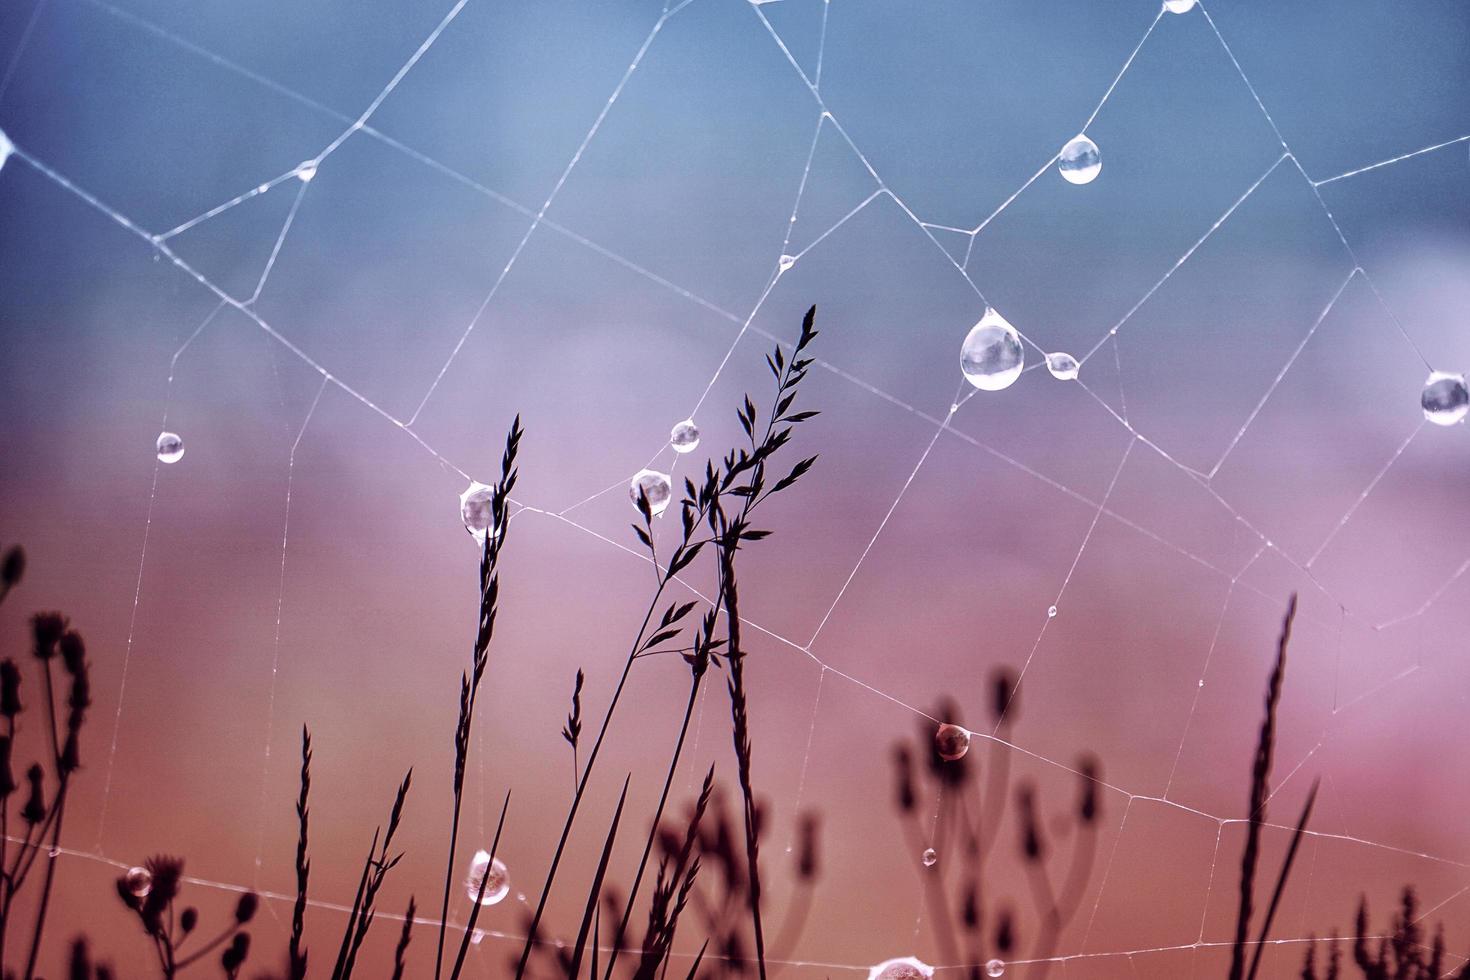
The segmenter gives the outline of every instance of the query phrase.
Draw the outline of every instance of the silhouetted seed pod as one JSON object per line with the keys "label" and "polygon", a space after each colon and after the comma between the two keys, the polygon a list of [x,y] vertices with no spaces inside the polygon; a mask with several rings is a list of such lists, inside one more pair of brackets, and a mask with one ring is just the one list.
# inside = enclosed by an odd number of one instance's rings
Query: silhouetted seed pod
{"label": "silhouetted seed pod", "polygon": [[1016,707],[1015,703],[1015,690],[1014,681],[1009,670],[1003,668],[995,671],[993,683],[993,696],[992,709],[997,722],[1013,720]]}
{"label": "silhouetted seed pod", "polygon": [[70,674],[75,675],[84,669],[86,650],[82,636],[73,630],[68,630],[60,637],[59,646],[65,668]]}
{"label": "silhouetted seed pod", "polygon": [[258,896],[253,893],[244,893],[240,898],[236,906],[235,915],[236,922],[240,924],[248,923],[254,916],[257,910],[259,901]]}
{"label": "silhouetted seed pod", "polygon": [[79,759],[79,752],[78,733],[74,728],[67,735],[59,762],[59,767],[62,772],[67,773],[75,772],[80,766]]}
{"label": "silhouetted seed pod", "polygon": [[1010,909],[1006,908],[1001,910],[998,916],[995,938],[995,944],[997,952],[1003,954],[1010,954],[1016,946],[1016,940],[1013,916]]}
{"label": "silhouetted seed pod", "polygon": [[45,817],[46,812],[44,803],[43,782],[43,771],[40,765],[33,763],[26,773],[30,786],[29,797],[21,812],[22,818],[32,825],[40,823]]}
{"label": "silhouetted seed pod", "polygon": [[180,923],[181,927],[185,933],[192,932],[197,925],[199,914],[197,908],[191,906],[184,909],[180,917]]}
{"label": "silhouetted seed pod", "polygon": [[901,812],[910,812],[914,809],[916,800],[913,782],[912,763],[910,755],[906,746],[900,745],[895,748],[895,761],[897,781],[897,796],[898,806]]}
{"label": "silhouetted seed pod", "polygon": [[87,942],[84,938],[78,938],[73,942],[69,964],[69,977],[73,980],[91,980],[92,972]]}
{"label": "silhouetted seed pod", "polygon": [[7,798],[19,787],[15,781],[11,763],[12,744],[9,736],[0,736],[0,801]]}
{"label": "silhouetted seed pod", "polygon": [[24,550],[18,545],[12,547],[6,551],[3,561],[3,567],[0,567],[0,582],[7,589],[19,583],[22,579],[26,563]]}
{"label": "silhouetted seed pod", "polygon": [[1079,818],[1084,825],[1089,825],[1096,821],[1099,811],[1099,797],[1098,790],[1100,779],[1100,765],[1096,757],[1088,756],[1083,758],[1079,765],[1082,782],[1078,811]]}
{"label": "silhouetted seed pod", "polygon": [[817,841],[819,830],[819,819],[813,812],[802,816],[799,829],[799,844],[797,872],[800,879],[809,881],[815,878],[817,870]]}
{"label": "silhouetted seed pod", "polygon": [[19,699],[20,675],[19,670],[13,660],[7,659],[0,663],[0,714],[8,718],[13,718],[20,712],[22,707]]}
{"label": "silhouetted seed pod", "polygon": [[979,913],[978,890],[976,882],[972,880],[966,884],[961,907],[962,922],[966,929],[972,931],[979,927]]}
{"label": "silhouetted seed pod", "polygon": [[1017,798],[1022,837],[1022,850],[1024,858],[1029,862],[1039,862],[1042,858],[1043,848],[1040,829],[1036,820],[1034,793],[1033,788],[1028,784],[1018,788]]}
{"label": "silhouetted seed pod", "polygon": [[67,629],[67,620],[60,612],[44,612],[35,614],[32,618],[32,624],[34,644],[33,651],[37,659],[46,660],[52,658],[56,652],[58,642]]}

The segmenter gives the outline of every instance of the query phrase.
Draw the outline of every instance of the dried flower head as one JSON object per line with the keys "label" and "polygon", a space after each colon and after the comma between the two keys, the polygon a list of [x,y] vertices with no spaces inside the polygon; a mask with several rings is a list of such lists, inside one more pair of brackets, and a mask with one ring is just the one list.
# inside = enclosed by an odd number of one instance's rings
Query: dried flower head
{"label": "dried flower head", "polygon": [[44,612],[35,614],[32,618],[32,624],[34,643],[33,652],[38,659],[47,660],[55,655],[58,643],[68,627],[68,621],[65,616],[58,612]]}
{"label": "dried flower head", "polygon": [[12,745],[10,737],[6,736],[0,736],[0,800],[6,799],[19,787],[15,781],[11,763]]}
{"label": "dried flower head", "polygon": [[75,675],[85,669],[86,648],[82,636],[74,630],[66,630],[59,639],[59,647],[65,668],[70,674]]}
{"label": "dried flower head", "polygon": [[13,719],[22,709],[19,697],[19,691],[21,680],[19,669],[13,660],[6,658],[0,665],[0,715]]}
{"label": "dried flower head", "polygon": [[26,563],[25,552],[18,544],[8,549],[4,555],[3,564],[0,568],[0,582],[6,590],[19,583],[23,576]]}

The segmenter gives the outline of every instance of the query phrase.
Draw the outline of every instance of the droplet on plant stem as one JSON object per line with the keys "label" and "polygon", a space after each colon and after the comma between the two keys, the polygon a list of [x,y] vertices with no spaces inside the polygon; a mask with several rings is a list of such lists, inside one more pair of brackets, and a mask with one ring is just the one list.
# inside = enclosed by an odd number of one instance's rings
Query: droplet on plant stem
{"label": "droplet on plant stem", "polygon": [[671,431],[670,444],[676,452],[682,454],[691,452],[698,447],[700,440],[700,431],[692,419],[686,419],[675,425]]}
{"label": "droplet on plant stem", "polygon": [[473,480],[460,497],[460,512],[465,528],[482,548],[494,522],[493,511],[493,489],[489,486]]}
{"label": "droplet on plant stem", "polygon": [[869,968],[868,980],[928,980],[934,975],[934,968],[911,956],[887,960]]}
{"label": "droplet on plant stem", "polygon": [[938,755],[945,761],[955,761],[963,757],[967,752],[970,746],[970,733],[965,729],[959,726],[947,723],[941,723],[938,728],[935,737],[935,749]]}
{"label": "droplet on plant stem", "polygon": [[[476,852],[471,862],[465,885],[467,896],[473,902],[478,898],[481,905],[486,906],[497,904],[504,899],[509,890],[509,875],[505,864],[497,858],[492,858],[488,852],[481,850]],[[481,882],[485,891],[481,894]]]}
{"label": "droplet on plant stem", "polygon": [[969,332],[963,342],[961,352],[961,366],[966,379],[976,388],[988,391],[997,391],[1009,387],[1021,375],[1024,365],[1024,352],[1018,331],[995,310],[987,308],[981,319]]}
{"label": "droplet on plant stem", "polygon": [[1427,420],[1441,426],[1452,425],[1464,418],[1470,409],[1470,390],[1463,375],[1435,371],[1428,378],[1421,394],[1421,406]]}
{"label": "droplet on plant stem", "polygon": [[1060,380],[1073,380],[1077,378],[1080,370],[1080,363],[1071,355],[1064,352],[1055,352],[1046,354],[1046,367],[1053,378]]}
{"label": "droplet on plant stem", "polygon": [[646,497],[651,514],[656,517],[665,510],[671,500],[671,484],[669,475],[645,468],[635,475],[630,482],[630,497],[636,505],[640,492]]}
{"label": "droplet on plant stem", "polygon": [[1101,158],[1098,146],[1087,135],[1078,135],[1065,145],[1059,155],[1058,169],[1064,179],[1073,184],[1080,185],[1092,182],[1101,171]]}
{"label": "droplet on plant stem", "polygon": [[[989,977],[996,978],[1001,977],[1005,971],[1005,962],[999,959],[992,959],[986,963],[986,972]],[[1190,0],[1191,4],[1194,1]]]}
{"label": "droplet on plant stem", "polygon": [[148,896],[151,891],[153,878],[151,873],[146,867],[134,866],[128,870],[125,876],[125,883],[128,890],[132,895],[140,899]]}
{"label": "droplet on plant stem", "polygon": [[922,855],[922,862],[925,867],[933,867],[937,862],[937,853],[933,847],[925,849]]}
{"label": "droplet on plant stem", "polygon": [[163,463],[168,464],[176,463],[183,457],[185,450],[182,438],[177,434],[165,431],[158,436],[156,443],[157,458]]}

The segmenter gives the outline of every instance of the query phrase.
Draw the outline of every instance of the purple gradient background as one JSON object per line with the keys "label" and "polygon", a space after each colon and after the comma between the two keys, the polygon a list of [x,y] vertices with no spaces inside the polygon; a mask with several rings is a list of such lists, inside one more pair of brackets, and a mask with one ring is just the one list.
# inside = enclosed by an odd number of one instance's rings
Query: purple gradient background
{"label": "purple gradient background", "polygon": [[[571,768],[558,731],[575,669],[588,670],[587,711],[597,721],[650,589],[621,482],[663,449],[669,427],[701,402],[702,456],[731,444],[739,396],[767,390],[762,354],[817,302],[822,335],[804,400],[824,413],[800,434],[820,465],[764,519],[777,535],[747,554],[756,784],[771,805],[771,907],[784,908],[797,807],[823,813],[822,879],[789,976],[824,976],[910,952],[936,960],[916,862],[891,805],[890,751],[945,694],[984,728],[992,668],[1029,661],[1013,737],[1049,811],[1071,806],[1077,755],[1099,753],[1108,782],[1097,867],[1061,953],[1103,953],[1224,941],[1232,924],[1241,824],[1252,748],[1276,629],[1290,591],[1303,599],[1283,703],[1273,820],[1291,821],[1315,775],[1322,795],[1275,933],[1292,939],[1350,927],[1360,891],[1385,919],[1400,885],[1414,882],[1459,953],[1470,952],[1470,760],[1463,723],[1470,692],[1466,428],[1418,427],[1424,367],[1393,318],[1438,369],[1470,367],[1470,175],[1464,142],[1319,188],[1380,296],[1358,274],[1302,173],[1283,163],[1162,286],[1068,386],[1032,370],[1008,391],[973,397],[934,440],[957,386],[957,345],[985,305],[943,252],[965,241],[912,220],[973,228],[1085,121],[1158,9],[1150,3],[831,3],[822,60],[822,98],[888,187],[783,273],[741,332],[774,273],[821,109],[761,17],[807,73],[815,72],[823,4],[696,0],[664,23],[564,182],[559,179],[661,13],[650,2],[471,3],[372,117],[376,130],[442,165],[437,169],[363,133],[347,139],[310,184],[255,311],[341,382],[336,385],[232,308],[190,339],[217,300],[139,239],[17,157],[0,172],[0,537],[32,555],[26,584],[0,611],[6,649],[19,649],[29,610],[61,607],[89,638],[97,695],[63,858],[52,941],[85,929],[128,974],[147,950],[110,895],[115,863],[175,851],[201,879],[290,893],[298,728],[313,728],[313,895],[349,903],[360,855],[404,768],[416,767],[401,866],[384,896],[385,911],[437,904],[457,680],[472,636],[475,553],[455,515],[463,470],[488,481],[513,414],[528,427],[469,796],[463,860],[486,839],[502,792],[515,788],[502,851],[517,889],[535,896],[570,790]],[[0,127],[27,153],[152,232],[173,227],[320,152],[373,98],[444,13],[402,0],[247,5],[19,0],[0,9],[0,64],[10,64],[34,12],[34,29],[0,98]],[[1088,131],[1103,148],[1103,175],[1080,189],[1047,172],[977,237],[967,269],[991,303],[1046,349],[1090,349],[1275,161],[1283,149],[1199,11],[1163,19]],[[1221,3],[1210,11],[1307,173],[1319,179],[1470,132],[1470,13],[1462,2]],[[592,855],[622,774],[632,770],[631,813],[650,813],[684,696],[684,667],[671,659],[636,669],[572,848]],[[249,296],[297,192],[290,181],[173,239],[178,255],[232,295]],[[878,188],[829,122],[817,141],[787,253],[807,248]],[[1071,961],[1053,976],[1223,976],[1227,955],[1209,946]],[[726,696],[711,684],[680,780],[682,804],[711,760],[732,775]],[[559,925],[577,914],[590,860],[572,860],[552,912]],[[283,948],[289,905],[268,901],[255,936],[267,956]],[[165,410],[188,455],[156,472],[151,448]],[[499,976],[516,944],[491,937],[477,948],[474,970]],[[990,890],[1025,903],[1025,886],[1004,845]],[[319,964],[344,917],[317,908],[307,937]],[[501,286],[406,433],[415,411],[512,255]],[[523,914],[512,899],[480,919],[485,929],[518,932]],[[1265,973],[1293,976],[1301,946],[1271,947]],[[1207,490],[1179,467],[1211,469],[1270,390]],[[177,41],[189,41],[317,103],[247,78]],[[216,922],[232,896],[197,886],[190,894]],[[366,975],[385,975],[386,923]],[[637,860],[631,833],[617,849],[618,870]],[[1288,835],[1269,832],[1273,868]]]}

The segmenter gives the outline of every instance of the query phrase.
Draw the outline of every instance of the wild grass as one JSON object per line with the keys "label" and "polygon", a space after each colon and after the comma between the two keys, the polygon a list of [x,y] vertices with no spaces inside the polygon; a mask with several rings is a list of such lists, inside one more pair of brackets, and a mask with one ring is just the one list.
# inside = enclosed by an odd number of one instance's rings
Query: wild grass
{"label": "wild grass", "polygon": [[[765,501],[795,485],[817,463],[814,455],[775,470],[799,425],[818,414],[795,406],[818,333],[812,308],[789,354],[779,344],[767,358],[774,385],[763,408],[747,395],[735,412],[746,440],[683,482],[676,526],[664,530],[650,499],[640,491],[632,530],[653,571],[653,590],[594,731],[583,711],[595,706],[584,670],[577,670],[562,735],[571,750],[572,793],[518,954],[505,964],[504,975],[596,980],[768,976],[797,951],[814,900],[820,832],[817,813],[799,813],[788,903],[777,918],[767,899],[770,868],[761,855],[771,810],[758,791],[750,670],[759,669],[742,632],[741,553],[771,534],[754,523]],[[912,744],[895,746],[896,810],[922,880],[938,957],[976,979],[1017,960],[1032,978],[1045,978],[1090,886],[1107,789],[1100,760],[1084,753],[1075,763],[1076,797],[1049,819],[1036,783],[1012,777],[1012,726],[1022,704],[1015,680],[1003,669],[995,674],[983,774],[956,705],[943,702]],[[90,692],[85,644],[63,615],[43,612],[31,619],[33,668],[41,676],[42,756],[17,783],[12,768],[23,672],[12,658],[0,667],[0,978],[35,980],[72,776],[78,772]],[[630,677],[641,660],[672,653],[688,667],[685,708],[677,717],[653,813],[637,820],[643,840],[625,895],[616,884],[615,844],[635,819],[627,810],[631,773],[626,774],[570,938],[545,917],[566,852]],[[507,436],[479,565],[477,621],[452,731],[453,765],[446,771],[451,813],[432,958],[414,939],[419,906],[410,896],[392,952],[373,972],[405,976],[461,978],[492,874],[480,874],[463,925],[456,925],[452,894],[461,877],[460,820],[476,715],[492,664],[503,552],[514,531],[511,506],[523,429],[517,417]],[[302,980],[312,974],[346,980],[361,966],[387,877],[407,857],[392,846],[406,814],[413,772],[399,783],[385,824],[373,832],[332,965],[308,955],[307,936],[328,926],[309,921],[312,735],[303,725],[294,866],[296,891],[282,964],[257,975]],[[117,896],[138,925],[164,979],[211,964],[230,979],[246,968],[258,898],[244,893],[230,918],[204,939],[198,910],[183,903],[183,860],[159,855],[117,880]],[[1255,980],[1316,799],[1314,784],[1258,922],[1257,896],[1278,718],[1296,604],[1293,596],[1279,636],[1252,767],[1229,980]],[[1390,937],[1371,940],[1365,901],[1352,940],[1352,963],[1367,980],[1425,980],[1445,976],[1443,930],[1426,948],[1412,890],[1407,889]],[[725,791],[713,764],[681,817],[668,816],[696,705],[712,670],[724,673],[734,765],[733,792]],[[46,859],[23,954],[5,945],[22,893],[43,853]],[[994,893],[1005,825],[1016,831],[1009,851],[1026,881],[1024,901]],[[1317,973],[1318,943],[1309,944],[1301,980],[1338,980],[1346,968],[1336,934],[1326,944],[1325,973]],[[65,972],[75,980],[112,980],[80,937],[70,947]],[[674,598],[701,556],[713,571],[713,595]],[[0,602],[23,580],[26,556],[12,547],[0,566]],[[507,788],[489,856],[492,869],[512,799]],[[916,976],[896,966],[882,980]],[[937,798],[933,820],[920,807]]]}

